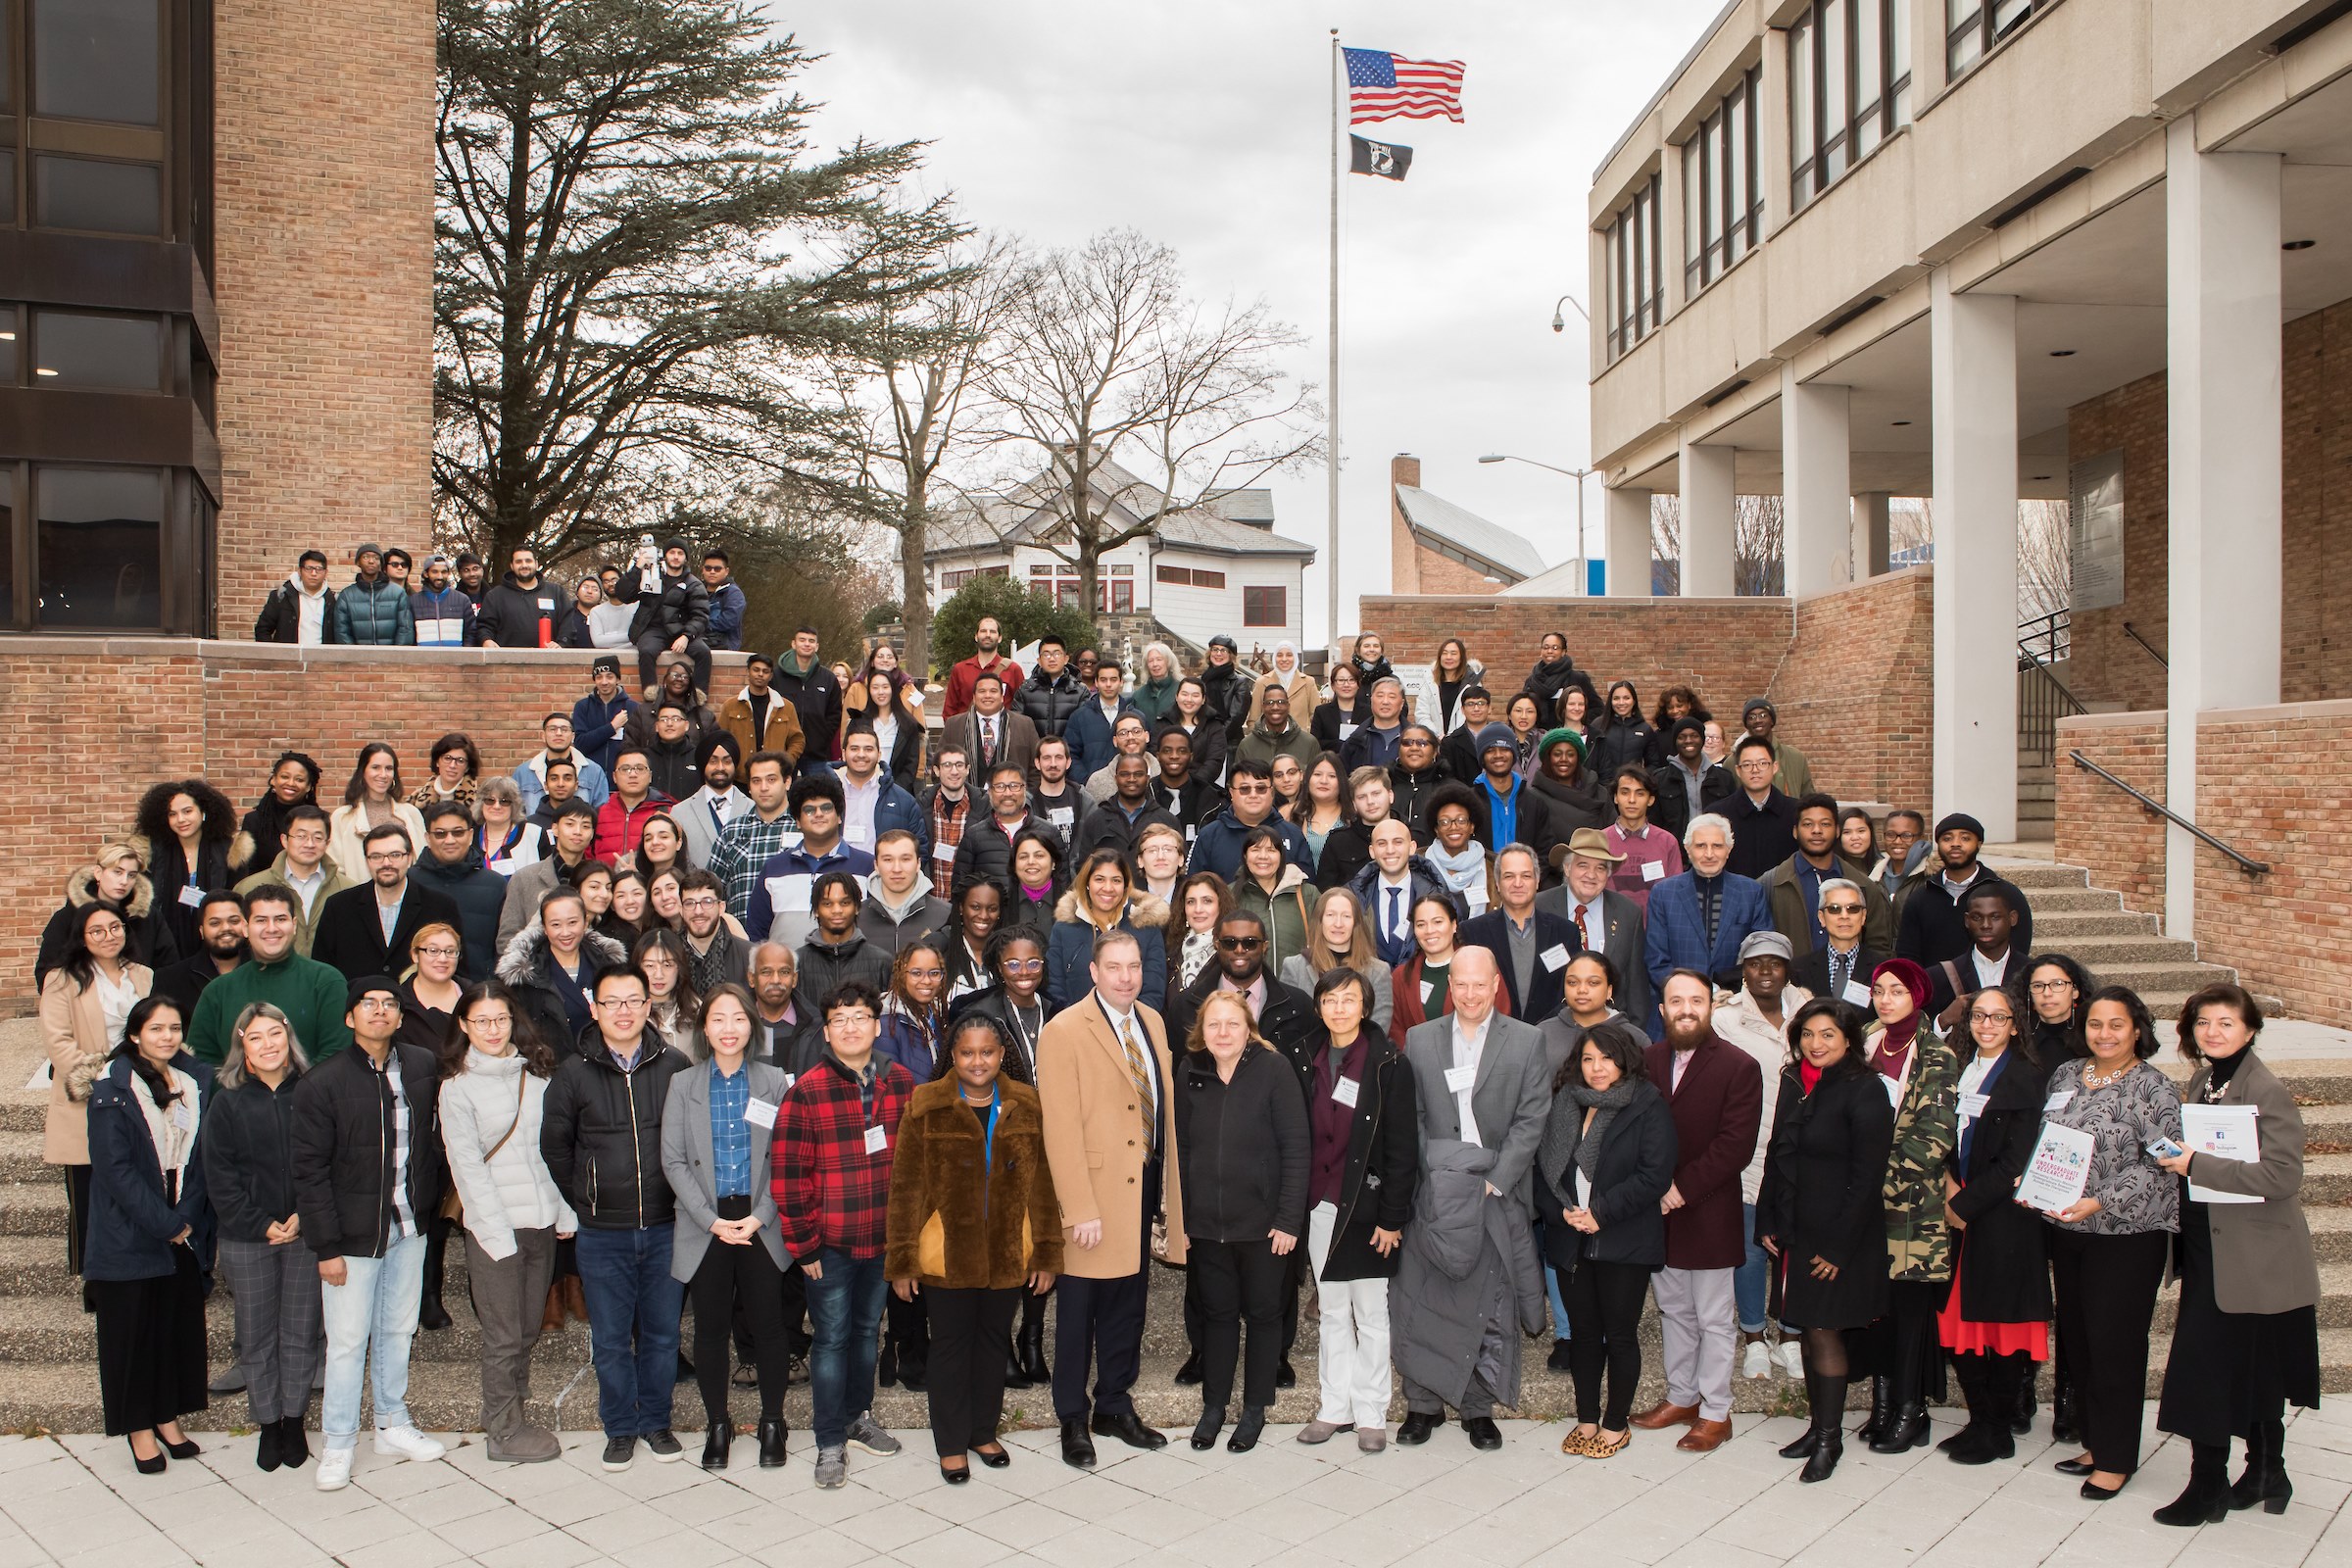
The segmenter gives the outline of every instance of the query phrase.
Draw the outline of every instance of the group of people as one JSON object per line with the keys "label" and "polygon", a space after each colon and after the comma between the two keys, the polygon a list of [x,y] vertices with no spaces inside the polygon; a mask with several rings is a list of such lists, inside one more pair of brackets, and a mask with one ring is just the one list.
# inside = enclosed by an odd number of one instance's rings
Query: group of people
{"label": "group of people", "polygon": [[[1450,1415],[1490,1449],[1535,1336],[1576,1391],[1564,1453],[1603,1460],[1648,1430],[1703,1453],[1727,1439],[1735,1378],[1801,1377],[1810,1421],[1785,1453],[1818,1481],[1839,1462],[1849,1380],[1870,1380],[1863,1442],[1898,1453],[1929,1440],[1928,1406],[1956,1382],[1968,1422],[1938,1446],[1961,1464],[2010,1457],[2054,1357],[2053,1424],[2089,1497],[2115,1496],[2137,1467],[2148,1323],[2168,1265],[2184,1283],[2158,1426],[2194,1444],[2196,1479],[2158,1518],[2187,1524],[2284,1500],[2283,1405],[2317,1402],[2317,1272],[2300,1208],[2301,1120],[2253,1051],[2262,1012],[2232,985],[2189,998],[2176,1034],[2197,1076],[2176,1092],[2143,1001],[2033,945],[2030,902],[1984,860],[1975,819],[1841,808],[1758,698],[1718,762],[1698,694],[1676,688],[1647,716],[1630,682],[1598,692],[1554,632],[1501,708],[1458,638],[1436,651],[1423,719],[1370,632],[1321,684],[1284,648],[1253,677],[1219,637],[1197,673],[1155,643],[1135,668],[1048,637],[1024,672],[989,619],[923,719],[924,691],[882,645],[843,690],[807,628],[715,710],[686,649],[660,648],[634,696],[610,658],[509,775],[453,732],[412,792],[390,746],[365,747],[335,810],[318,806],[318,764],[289,752],[244,817],[202,779],[157,784],[127,831],[74,876],[42,948],[42,1021],[54,1068],[46,1158],[67,1168],[75,1263],[98,1314],[107,1421],[144,1469],[186,1447],[175,1421],[207,1400],[201,1301],[217,1268],[235,1296],[238,1367],[270,1467],[308,1458],[303,1419],[323,1334],[322,1487],[348,1479],[370,1354],[379,1454],[435,1457],[402,1404],[410,1337],[444,1324],[441,1253],[461,1237],[484,1347],[482,1422],[495,1459],[548,1458],[556,1442],[525,1417],[531,1346],[574,1311],[588,1320],[609,1466],[682,1456],[670,1413],[682,1371],[701,1385],[707,1467],[730,1462],[729,1387],[757,1388],[759,1463],[784,1463],[783,1390],[806,1364],[820,1486],[842,1485],[849,1450],[896,1452],[870,1411],[880,1382],[926,1392],[943,1478],[1010,1462],[998,1434],[1006,1387],[1050,1386],[1065,1461],[1092,1466],[1097,1437],[1158,1447],[1133,1402],[1153,1263],[1186,1269],[1184,1384],[1202,1390],[1195,1446],[1254,1447],[1292,1364],[1302,1289],[1317,1312],[1315,1445],[1351,1431],[1362,1449],[1426,1443]],[[2082,1197],[2050,1213],[2018,1199],[2046,1128],[2089,1140]],[[2182,1102],[2258,1107],[2259,1160],[2240,1163],[2183,1142]],[[1663,1323],[1666,1398],[1636,1413],[1641,1314],[1653,1298]]]}

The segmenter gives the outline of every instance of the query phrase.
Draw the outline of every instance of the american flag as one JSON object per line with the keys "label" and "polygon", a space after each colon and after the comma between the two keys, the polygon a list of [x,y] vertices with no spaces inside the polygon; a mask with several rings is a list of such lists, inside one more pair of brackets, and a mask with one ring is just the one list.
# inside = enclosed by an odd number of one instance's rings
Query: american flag
{"label": "american flag", "polygon": [[1460,95],[1464,68],[1461,62],[1413,61],[1380,50],[1343,48],[1348,84],[1351,124],[1396,118],[1446,118],[1458,123],[1463,120]]}

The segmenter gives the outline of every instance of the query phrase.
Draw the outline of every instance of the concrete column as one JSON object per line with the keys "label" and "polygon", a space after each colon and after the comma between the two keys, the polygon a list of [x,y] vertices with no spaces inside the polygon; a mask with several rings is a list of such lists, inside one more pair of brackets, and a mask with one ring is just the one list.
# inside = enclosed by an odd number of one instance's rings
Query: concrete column
{"label": "concrete column", "polygon": [[1852,580],[1858,581],[1889,571],[1891,552],[1890,494],[1883,491],[1857,494],[1853,499],[1851,545]]}
{"label": "concrete column", "polygon": [[1682,597],[1731,597],[1734,592],[1734,557],[1736,526],[1735,450],[1729,446],[1693,444],[1686,439],[1680,449],[1681,537],[1680,590]]}
{"label": "concrete column", "polygon": [[[2205,710],[2277,704],[2280,698],[2282,416],[2280,158],[2275,154],[2201,154],[2193,116],[2169,125],[2166,191],[2168,208],[2169,646],[2167,804],[2180,814],[2218,832],[2225,824],[2204,821],[2196,791],[2197,715]],[[2198,841],[2175,825],[2167,839],[2166,929],[2175,939],[2194,938]]]}
{"label": "concrete column", "polygon": [[2017,786],[2015,619],[2019,487],[2016,301],[2010,296],[1952,293],[1949,268],[1936,269],[1932,277],[1932,396],[1935,526],[1933,815],[1963,810],[1981,819],[1991,842],[2015,839]]}
{"label": "concrete column", "polygon": [[1836,570],[1851,544],[1849,389],[1840,385],[1799,382],[1793,366],[1783,368],[1782,415],[1785,578],[1789,594],[1800,597],[1820,593],[1841,585]]}
{"label": "concrete column", "polygon": [[1652,536],[1651,514],[1652,492],[1646,489],[1617,488],[1605,490],[1605,533],[1606,586],[1607,596],[1644,598],[1652,596]]}

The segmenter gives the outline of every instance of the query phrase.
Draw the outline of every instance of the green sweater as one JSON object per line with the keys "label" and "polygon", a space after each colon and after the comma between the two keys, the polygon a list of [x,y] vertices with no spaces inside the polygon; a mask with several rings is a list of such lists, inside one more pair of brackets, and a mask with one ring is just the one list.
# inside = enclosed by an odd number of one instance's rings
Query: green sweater
{"label": "green sweater", "polygon": [[248,1004],[263,1001],[283,1010],[304,1052],[314,1065],[349,1046],[354,1038],[346,1020],[347,982],[336,969],[308,957],[291,955],[275,963],[247,962],[211,982],[202,993],[187,1034],[187,1047],[200,1060],[217,1067],[224,1058],[236,1020]]}

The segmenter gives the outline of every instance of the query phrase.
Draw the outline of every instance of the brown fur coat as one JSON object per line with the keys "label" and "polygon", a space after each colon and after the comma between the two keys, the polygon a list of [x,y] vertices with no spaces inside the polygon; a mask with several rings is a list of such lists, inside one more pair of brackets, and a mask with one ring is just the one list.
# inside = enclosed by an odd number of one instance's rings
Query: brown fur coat
{"label": "brown fur coat", "polygon": [[902,1118],[891,1181],[885,1274],[892,1281],[917,1277],[928,1288],[1002,1289],[1022,1285],[1033,1271],[1060,1272],[1063,1227],[1053,1177],[1046,1158],[1040,1102],[1035,1089],[1002,1077],[993,1162],[984,1181],[981,1120],[958,1102],[956,1081],[952,1077],[918,1086]]}

